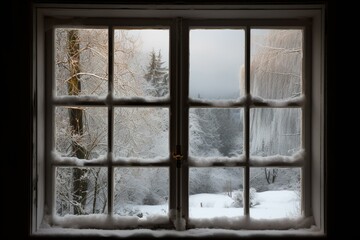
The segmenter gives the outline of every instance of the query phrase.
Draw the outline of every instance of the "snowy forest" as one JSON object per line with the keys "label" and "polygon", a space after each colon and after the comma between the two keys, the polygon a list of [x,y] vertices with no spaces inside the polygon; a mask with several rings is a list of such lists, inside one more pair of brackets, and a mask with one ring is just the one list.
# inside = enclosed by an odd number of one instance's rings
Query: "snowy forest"
{"label": "snowy forest", "polygon": [[[58,98],[65,96],[89,96],[102,100],[108,96],[108,34],[106,29],[91,29],[57,28],[55,32],[55,93]],[[302,30],[253,30],[251,41],[251,95],[265,99],[286,100],[301,96],[302,48]],[[153,35],[168,34],[168,30],[115,30],[114,39],[114,56],[113,97],[143,97],[153,99],[161,99],[169,97],[169,67],[168,56],[164,55],[162,49],[157,48],[147,49],[145,45],[155,46],[156,40],[147,38],[139,32],[146,31]],[[149,160],[167,158],[169,154],[169,109],[165,107],[114,107],[114,126],[113,153],[114,161],[133,159]],[[58,158],[73,157],[86,160],[105,159],[108,151],[108,107],[85,106],[59,106],[54,109],[55,139],[54,155]],[[189,108],[189,154],[191,158],[224,157],[228,158],[239,157],[243,154],[243,108]],[[114,213],[123,216],[136,216],[141,218],[153,215],[167,215],[169,194],[169,169],[165,167],[117,167],[114,171]],[[198,167],[189,169],[189,205],[190,217],[197,218],[224,216],[238,216],[243,214],[242,208],[243,172],[241,167]],[[300,215],[300,168],[250,168],[250,216],[261,218],[294,217]],[[79,215],[107,213],[108,174],[106,167],[57,167],[55,184],[56,215],[63,216],[68,214]],[[301,108],[253,108],[250,112],[250,155],[263,157],[277,155],[291,156],[301,149]],[[240,97],[244,96],[244,77],[239,73],[238,86]],[[225,94],[217,98],[220,100],[232,98]],[[190,91],[195,93],[193,97],[203,99],[201,95],[195,91]]]}

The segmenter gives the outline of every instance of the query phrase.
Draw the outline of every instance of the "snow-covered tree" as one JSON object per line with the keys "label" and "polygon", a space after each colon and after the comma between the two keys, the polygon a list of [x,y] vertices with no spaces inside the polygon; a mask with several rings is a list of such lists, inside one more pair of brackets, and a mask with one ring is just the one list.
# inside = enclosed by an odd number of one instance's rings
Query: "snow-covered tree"
{"label": "snow-covered tree", "polygon": [[162,58],[161,51],[159,50],[157,55],[154,50],[150,53],[150,57],[148,65],[144,77],[149,84],[148,90],[147,90],[152,96],[159,97],[165,96],[168,94],[169,88],[169,76],[168,71],[164,66],[163,68],[164,61],[163,63]]}
{"label": "snow-covered tree", "polygon": [[194,108],[189,110],[189,139],[190,143],[189,145],[190,151],[190,155],[195,156],[208,157],[219,156],[223,155],[218,151],[222,147],[222,143],[220,139],[219,129],[220,125],[215,115],[215,112],[211,109]]}

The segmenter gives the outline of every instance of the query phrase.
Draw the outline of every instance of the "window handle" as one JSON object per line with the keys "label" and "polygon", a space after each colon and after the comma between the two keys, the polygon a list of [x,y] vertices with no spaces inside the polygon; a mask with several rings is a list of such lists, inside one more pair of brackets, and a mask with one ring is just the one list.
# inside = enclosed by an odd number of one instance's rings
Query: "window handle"
{"label": "window handle", "polygon": [[183,155],[181,153],[181,145],[176,145],[176,148],[174,153],[173,154],[173,158],[177,160],[181,160],[183,159]]}

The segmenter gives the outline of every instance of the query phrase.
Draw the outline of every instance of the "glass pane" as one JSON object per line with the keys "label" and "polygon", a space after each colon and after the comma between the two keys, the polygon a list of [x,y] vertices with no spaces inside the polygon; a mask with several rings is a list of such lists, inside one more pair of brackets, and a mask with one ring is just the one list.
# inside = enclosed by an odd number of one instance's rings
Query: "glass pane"
{"label": "glass pane", "polygon": [[250,151],[251,155],[262,156],[271,156],[279,154],[281,155],[290,156],[300,150],[301,144],[301,108],[283,108],[279,109],[263,108],[250,109]]}
{"label": "glass pane", "polygon": [[92,159],[100,157],[107,153],[107,139],[108,134],[107,129],[107,108],[101,107],[90,107],[70,106],[68,107],[56,107],[55,112],[55,147],[57,152],[64,157],[76,157],[80,159]]}
{"label": "glass pane", "polygon": [[139,168],[135,167],[133,168],[115,168],[115,180],[114,213],[123,216],[136,216],[140,218],[144,218],[156,215],[168,215],[169,183],[169,168]]}
{"label": "glass pane", "polygon": [[114,143],[114,151],[116,157],[123,157],[142,158],[147,159],[161,157],[169,157],[169,112],[168,108],[155,108],[115,108]]}
{"label": "glass pane", "polygon": [[206,108],[191,108],[189,111],[189,151],[191,156],[200,157],[239,157],[243,152],[243,109],[228,109]]}
{"label": "glass pane", "polygon": [[107,29],[88,29],[66,28],[57,28],[55,31],[55,70],[56,92],[57,95],[85,95],[102,96],[108,94],[108,33]]}
{"label": "glass pane", "polygon": [[263,30],[253,29],[251,32],[251,71],[250,75],[251,79],[251,94],[265,99],[285,99],[299,97],[301,93],[302,75],[302,63],[303,53],[302,49],[303,41],[303,34],[302,30],[277,30],[269,29]]}
{"label": "glass pane", "polygon": [[192,98],[216,100],[214,99],[236,99],[244,95],[243,85],[240,85],[240,76],[243,71],[244,59],[244,49],[245,43],[244,34],[244,30],[234,29],[197,29],[195,30],[190,30],[190,83],[189,96]]}
{"label": "glass pane", "polygon": [[250,216],[254,218],[272,219],[273,218],[295,218],[301,216],[301,181],[300,168],[250,168]]}
{"label": "glass pane", "polygon": [[243,215],[243,172],[242,168],[190,168],[189,173],[189,210],[190,218],[202,218],[225,217],[234,217]]}
{"label": "glass pane", "polygon": [[80,168],[56,167],[56,174],[55,184],[56,192],[56,214],[62,216],[69,214],[72,215],[79,215],[98,214],[107,213],[107,168],[93,167],[95,168]]}
{"label": "glass pane", "polygon": [[169,91],[169,30],[165,29],[119,29],[115,30],[114,69],[114,91],[116,97],[163,97],[168,95]]}

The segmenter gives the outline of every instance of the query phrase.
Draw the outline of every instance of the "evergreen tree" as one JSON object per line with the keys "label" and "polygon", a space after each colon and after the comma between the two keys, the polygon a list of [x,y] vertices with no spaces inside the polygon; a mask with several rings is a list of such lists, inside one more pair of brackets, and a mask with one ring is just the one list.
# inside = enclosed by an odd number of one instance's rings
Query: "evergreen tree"
{"label": "evergreen tree", "polygon": [[147,67],[147,71],[144,77],[149,84],[149,86],[148,93],[153,96],[156,97],[161,97],[167,95],[169,90],[169,83],[169,77],[168,70],[164,67],[163,66],[164,62],[162,60],[162,56],[160,50],[157,55],[154,49],[150,54],[150,59],[149,63]]}

